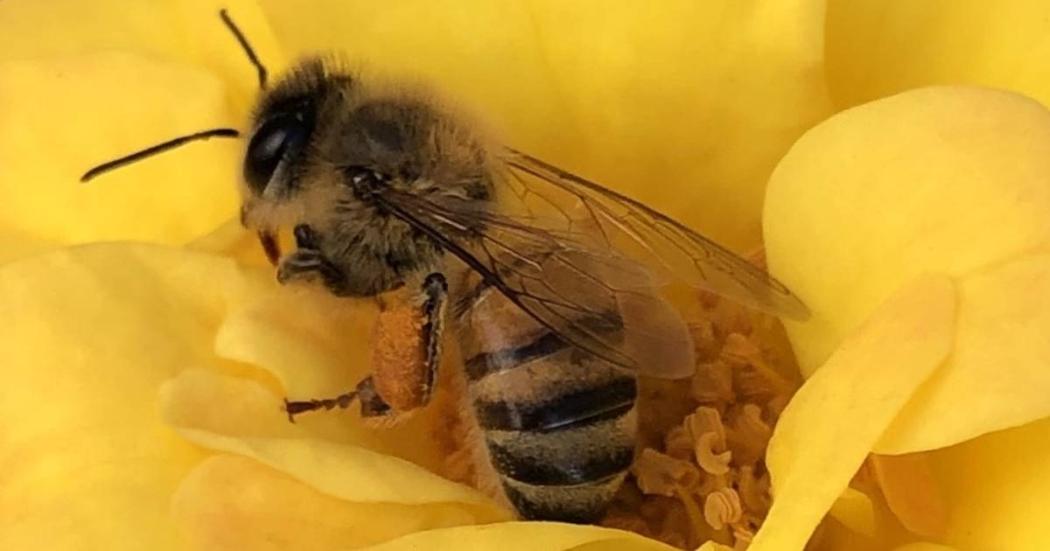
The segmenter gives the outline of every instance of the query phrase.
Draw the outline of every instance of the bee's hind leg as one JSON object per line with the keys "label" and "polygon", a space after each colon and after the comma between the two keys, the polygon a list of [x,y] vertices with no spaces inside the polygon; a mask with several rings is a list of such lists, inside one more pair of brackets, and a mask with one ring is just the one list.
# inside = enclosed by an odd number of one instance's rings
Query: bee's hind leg
{"label": "bee's hind leg", "polygon": [[330,410],[335,408],[346,409],[356,400],[360,402],[362,417],[380,417],[390,414],[393,410],[391,406],[376,393],[372,377],[370,376],[361,381],[354,390],[332,398],[324,399],[315,399],[300,401],[284,401],[285,410],[288,416],[289,421],[294,423],[294,416],[307,412],[319,410]]}
{"label": "bee's hind leg", "polygon": [[[439,273],[432,273],[425,278],[421,287],[421,301],[410,310],[394,309],[381,314],[380,328],[373,368],[374,373],[359,382],[354,390],[333,398],[301,401],[285,401],[285,408],[291,421],[298,414],[322,409],[347,408],[356,400],[360,402],[362,418],[390,420],[426,406],[430,401],[437,378],[437,372],[440,361],[445,309],[447,298],[447,285],[445,277]],[[401,351],[414,349],[420,352],[407,358]],[[423,322],[420,326],[404,322],[406,317]]]}
{"label": "bee's hind leg", "polygon": [[426,405],[430,400],[437,377],[438,368],[441,358],[441,344],[444,330],[445,308],[447,303],[448,287],[446,278],[443,274],[436,272],[426,276],[422,285],[422,293],[421,316],[424,321],[421,338],[423,346],[423,376],[420,406]]}

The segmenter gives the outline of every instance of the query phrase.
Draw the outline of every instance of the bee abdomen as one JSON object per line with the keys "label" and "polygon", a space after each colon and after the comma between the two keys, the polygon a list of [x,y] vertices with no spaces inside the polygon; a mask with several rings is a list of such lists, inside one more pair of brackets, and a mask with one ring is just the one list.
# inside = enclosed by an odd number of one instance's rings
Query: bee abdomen
{"label": "bee abdomen", "polygon": [[506,477],[502,479],[505,494],[523,518],[529,520],[543,520],[584,524],[594,524],[601,520],[608,506],[621,486],[626,476],[625,472],[607,479],[586,484],[570,486],[542,486],[525,484]]}
{"label": "bee abdomen", "polygon": [[584,523],[597,522],[618,490],[633,460],[634,448],[635,416],[633,410],[618,418],[585,423],[551,432],[503,431],[488,431],[486,441],[493,466],[499,474],[506,496],[524,518]]}
{"label": "bee abdomen", "polygon": [[[603,381],[598,384],[584,388],[574,388],[567,392],[555,389],[558,393],[547,399],[489,401],[477,398],[474,403],[475,411],[480,426],[487,430],[508,430],[550,433],[596,423],[608,419],[619,418],[632,409],[637,392],[635,379],[626,376]],[[543,394],[544,388],[533,388],[537,394]],[[542,386],[542,380],[533,382]]]}
{"label": "bee abdomen", "polygon": [[633,460],[636,420],[634,409],[637,389],[634,377],[598,359],[556,342],[547,334],[513,350],[480,355],[467,363],[474,365],[473,373],[468,373],[476,418],[484,433],[491,463],[501,480],[506,496],[524,518],[578,522],[593,522],[599,519],[620,486]]}

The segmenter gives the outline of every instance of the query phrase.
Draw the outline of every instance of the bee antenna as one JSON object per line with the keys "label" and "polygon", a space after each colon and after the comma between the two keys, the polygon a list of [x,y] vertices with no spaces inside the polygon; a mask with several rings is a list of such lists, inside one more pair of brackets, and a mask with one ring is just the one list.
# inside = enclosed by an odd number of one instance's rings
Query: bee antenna
{"label": "bee antenna", "polygon": [[101,164],[85,172],[80,178],[80,182],[86,182],[104,173],[181,146],[190,142],[201,140],[206,140],[213,137],[225,137],[236,138],[240,135],[237,130],[229,128],[217,128],[179,137]]}
{"label": "bee antenna", "polygon": [[219,13],[220,17],[227,28],[231,31],[242,48],[257,71],[260,89],[265,89],[267,86],[267,80],[268,72],[257,56],[255,52],[242,32],[233,21],[226,9],[222,9]]}
{"label": "bee antenna", "polygon": [[[206,140],[213,137],[229,137],[236,138],[240,136],[237,130],[229,128],[218,128],[199,132],[175,138],[99,165],[90,169],[81,176],[80,181],[87,182],[104,173],[181,146],[190,142],[201,140]],[[261,62],[245,36],[229,15],[226,9],[221,9],[219,14],[224,24],[232,33],[257,71],[260,89],[266,89],[268,72]]]}

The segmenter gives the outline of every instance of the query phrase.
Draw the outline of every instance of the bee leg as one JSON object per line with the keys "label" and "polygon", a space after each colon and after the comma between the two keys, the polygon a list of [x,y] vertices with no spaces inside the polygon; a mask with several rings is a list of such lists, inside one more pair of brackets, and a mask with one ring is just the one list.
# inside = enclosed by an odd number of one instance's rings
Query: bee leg
{"label": "bee leg", "polygon": [[[425,277],[420,287],[421,291],[416,300],[408,306],[415,329],[408,336],[400,329],[403,310],[388,311],[392,317],[380,322],[376,346],[377,354],[373,358],[373,374],[358,385],[358,396],[362,401],[362,417],[386,417],[384,424],[425,407],[431,400],[440,362],[445,306],[447,299],[447,283],[443,274],[433,273]],[[406,356],[403,352],[406,348],[419,353]]]}
{"label": "bee leg", "polygon": [[447,302],[448,287],[446,277],[437,271],[428,275],[424,280],[422,287],[423,296],[422,311],[424,322],[422,329],[422,335],[425,354],[425,372],[421,405],[426,405],[430,400],[437,377],[437,372],[441,355],[441,344],[444,327],[445,309]]}
{"label": "bee leg", "polygon": [[362,417],[377,417],[389,414],[392,408],[376,393],[371,375],[370,376],[358,383],[355,390],[342,394],[333,398],[323,399],[315,399],[300,401],[290,401],[285,398],[284,407],[290,422],[294,423],[295,416],[303,413],[320,410],[330,410],[335,408],[346,409],[356,400],[360,402]]}
{"label": "bee leg", "polygon": [[367,418],[382,417],[396,413],[390,405],[376,392],[373,377],[369,376],[361,381],[357,386],[358,395],[361,401],[361,414],[363,418]]}
{"label": "bee leg", "polygon": [[294,417],[299,414],[320,409],[330,410],[336,407],[343,409],[347,408],[357,397],[357,392],[356,390],[328,399],[315,399],[303,401],[294,401],[284,400],[284,408],[288,416],[289,421],[294,423]]}
{"label": "bee leg", "polygon": [[280,261],[277,271],[277,280],[282,284],[297,280],[320,280],[334,294],[338,296],[345,294],[346,276],[339,267],[326,258],[319,248],[319,238],[315,231],[307,225],[302,224],[295,226],[294,233],[298,249]]}
{"label": "bee leg", "polygon": [[[333,398],[298,401],[285,401],[285,408],[290,420],[294,422],[294,415],[323,409],[346,408],[355,400],[360,401],[361,415],[365,418],[394,417],[423,407],[429,403],[437,376],[437,371],[440,359],[445,307],[447,300],[447,283],[443,274],[433,273],[425,278],[422,288],[421,316],[423,320],[421,335],[424,354],[421,377],[417,385],[405,386],[399,379],[405,375],[399,368],[404,366],[387,366],[397,371],[388,375],[383,369],[359,382],[354,390]],[[394,407],[383,398],[377,389],[376,377],[380,377],[378,384],[399,407]]]}

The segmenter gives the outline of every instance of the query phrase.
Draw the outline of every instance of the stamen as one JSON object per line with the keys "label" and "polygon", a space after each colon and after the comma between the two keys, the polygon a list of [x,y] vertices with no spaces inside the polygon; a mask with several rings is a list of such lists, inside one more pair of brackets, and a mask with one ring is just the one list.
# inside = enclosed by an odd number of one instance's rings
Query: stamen
{"label": "stamen", "polygon": [[697,368],[691,384],[691,395],[696,402],[707,405],[721,403],[733,402],[733,370],[729,364],[721,360],[716,360],[712,362],[700,364]]}
{"label": "stamen", "polygon": [[676,459],[689,460],[694,454],[694,439],[685,426],[674,426],[667,434],[664,440],[664,447],[666,454]]}
{"label": "stamen", "polygon": [[703,434],[696,442],[695,451],[696,461],[705,472],[714,475],[724,475],[728,474],[730,467],[729,465],[732,458],[732,451],[726,451],[719,453],[715,451],[715,446],[718,439],[718,434],[711,432]]}
{"label": "stamen", "polygon": [[[785,334],[778,324],[759,314],[750,314],[726,302],[707,296],[701,300],[709,321],[691,325],[699,363],[690,385],[679,385],[671,390],[659,383],[643,384],[639,404],[641,441],[658,445],[643,449],[632,471],[634,483],[621,493],[626,496],[641,491],[641,503],[616,501],[613,505],[610,524],[630,529],[673,545],[693,548],[710,539],[732,543],[735,549],[744,550],[761,524],[771,505],[770,480],[764,462],[765,451],[777,418],[800,383],[781,374],[798,372]],[[679,405],[692,406],[668,424],[667,411],[681,411]],[[644,529],[639,529],[638,519],[646,520]],[[658,523],[649,518],[665,519]]]}
{"label": "stamen", "polygon": [[[712,296],[703,296],[701,302],[705,317],[690,326],[699,363],[689,384],[640,378],[637,405],[640,449],[630,473],[602,524],[639,533],[682,549],[694,549],[710,539],[731,545],[739,551],[745,549],[762,523],[772,502],[770,478],[763,459],[774,424],[801,382],[789,374],[799,373],[786,335],[776,319],[749,311]],[[499,495],[498,485],[478,475],[471,483]],[[463,446],[470,438],[457,435],[456,446]],[[492,471],[480,458],[477,471]]]}
{"label": "stamen", "polygon": [[746,404],[735,412],[729,422],[729,428],[727,432],[727,442],[739,464],[746,465],[755,464],[763,458],[769,440],[772,434],[772,428],[761,419],[761,407],[754,404]]}
{"label": "stamen", "polygon": [[632,471],[642,492],[646,494],[659,495],[670,497],[675,495],[677,488],[694,488],[699,481],[700,475],[695,465],[669,456],[653,449],[647,447],[640,455],[632,467]]}
{"label": "stamen", "polygon": [[739,522],[743,515],[743,511],[739,496],[736,491],[731,488],[724,488],[707,495],[704,504],[704,517],[707,523],[716,530],[720,530],[725,526]]}
{"label": "stamen", "polygon": [[693,444],[693,454],[698,465],[707,473],[713,475],[726,475],[729,471],[729,465],[732,458],[732,452],[727,450],[725,428],[722,423],[718,411],[709,407],[701,406],[692,414],[685,419],[684,424],[690,434]]}
{"label": "stamen", "polygon": [[740,468],[737,479],[737,487],[743,506],[749,511],[764,516],[768,511],[771,504],[771,497],[769,493],[770,483],[768,472],[756,477],[753,466],[745,466]]}
{"label": "stamen", "polygon": [[692,539],[699,539],[701,535],[707,532],[706,528],[707,524],[703,512],[691,493],[681,488],[676,488],[676,495],[683,505],[690,524]]}
{"label": "stamen", "polygon": [[746,401],[759,402],[765,402],[776,396],[792,394],[792,385],[770,367],[759,348],[750,338],[738,333],[733,333],[727,337],[721,353],[723,360],[730,364],[733,374],[733,387]]}

